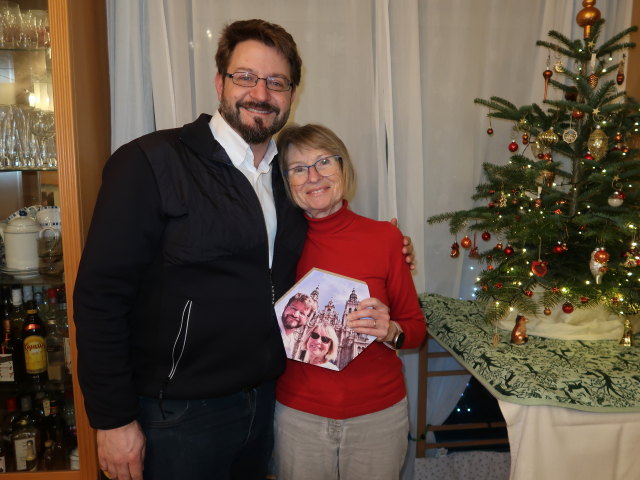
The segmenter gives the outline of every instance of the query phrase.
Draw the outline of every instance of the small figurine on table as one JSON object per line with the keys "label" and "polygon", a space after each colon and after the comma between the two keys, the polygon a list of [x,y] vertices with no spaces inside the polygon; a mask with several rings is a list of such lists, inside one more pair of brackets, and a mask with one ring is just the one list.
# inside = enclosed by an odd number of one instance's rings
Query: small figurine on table
{"label": "small figurine on table", "polygon": [[518,345],[522,345],[528,341],[528,337],[526,329],[526,323],[528,319],[522,315],[518,314],[515,321],[515,325],[512,331],[511,336],[511,343]]}

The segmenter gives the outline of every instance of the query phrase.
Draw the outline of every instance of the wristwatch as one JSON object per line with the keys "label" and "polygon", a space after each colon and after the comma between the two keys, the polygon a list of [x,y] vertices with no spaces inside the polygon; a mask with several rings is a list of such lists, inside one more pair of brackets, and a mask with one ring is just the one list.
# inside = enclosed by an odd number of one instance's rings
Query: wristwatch
{"label": "wristwatch", "polygon": [[397,331],[393,339],[385,343],[389,346],[394,349],[401,349],[404,342],[405,336],[405,335],[400,326],[397,322],[392,322],[395,324]]}

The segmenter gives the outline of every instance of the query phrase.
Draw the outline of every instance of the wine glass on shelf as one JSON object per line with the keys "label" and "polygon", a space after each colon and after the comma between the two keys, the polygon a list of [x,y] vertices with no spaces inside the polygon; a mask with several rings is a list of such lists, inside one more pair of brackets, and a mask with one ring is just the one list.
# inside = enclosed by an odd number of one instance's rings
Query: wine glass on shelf
{"label": "wine glass on shelf", "polygon": [[39,148],[38,155],[39,157],[38,162],[40,166],[45,167],[52,168],[56,166],[55,149],[52,149],[49,140],[53,138],[55,133],[54,111],[50,111],[35,109],[32,115],[31,132],[37,139]]}
{"label": "wine glass on shelf", "polygon": [[11,165],[9,160],[6,154],[6,144],[5,140],[6,124],[5,120],[7,116],[9,105],[0,105],[0,170],[8,169]]}
{"label": "wine glass on shelf", "polygon": [[13,107],[16,142],[16,155],[22,168],[30,169],[38,166],[37,163],[37,156],[34,156],[30,146],[31,142],[31,131],[30,112],[34,109],[26,105],[16,105]]}
{"label": "wine glass on shelf", "polygon": [[0,21],[2,28],[2,47],[14,48],[19,45],[21,28],[21,18],[20,7],[16,2],[10,1],[0,0]]}
{"label": "wine glass on shelf", "polygon": [[16,133],[16,124],[14,114],[15,106],[11,105],[7,105],[6,116],[3,123],[3,138],[4,154],[7,160],[7,166],[10,168],[16,168],[20,169],[22,166],[20,157],[17,153],[18,140]]}

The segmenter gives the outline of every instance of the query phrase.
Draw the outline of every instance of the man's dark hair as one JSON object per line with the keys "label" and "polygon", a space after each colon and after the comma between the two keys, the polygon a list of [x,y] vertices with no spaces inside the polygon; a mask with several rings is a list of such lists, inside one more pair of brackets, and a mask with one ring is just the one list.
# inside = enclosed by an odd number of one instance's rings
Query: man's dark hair
{"label": "man's dark hair", "polygon": [[218,49],[215,57],[218,73],[224,75],[227,71],[232,53],[238,43],[249,40],[256,40],[279,51],[287,60],[290,66],[292,84],[297,87],[301,79],[302,61],[298,53],[297,46],[292,36],[281,26],[258,19],[236,21],[226,25],[222,32],[218,45]]}

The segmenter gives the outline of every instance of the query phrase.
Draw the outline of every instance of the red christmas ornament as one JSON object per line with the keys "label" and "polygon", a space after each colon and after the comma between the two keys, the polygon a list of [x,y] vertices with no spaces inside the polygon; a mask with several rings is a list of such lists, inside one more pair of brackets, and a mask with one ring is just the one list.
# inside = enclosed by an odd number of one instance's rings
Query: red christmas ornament
{"label": "red christmas ornament", "polygon": [[471,239],[467,236],[466,236],[461,240],[460,244],[463,248],[467,249],[471,247],[472,243]]}
{"label": "red christmas ornament", "polygon": [[549,307],[545,307],[544,312],[544,314],[548,316],[549,315],[551,315],[552,311]]}
{"label": "red christmas ornament", "polygon": [[562,245],[562,244],[558,242],[558,244],[553,246],[553,253],[558,254],[560,254],[564,252],[565,250]]}
{"label": "red christmas ornament", "polygon": [[551,161],[552,159],[553,158],[551,153],[544,153],[543,152],[542,159],[546,161]]}
{"label": "red christmas ornament", "polygon": [[488,292],[488,287],[489,289],[488,285],[484,284],[481,287],[482,290],[486,292],[487,290]]}
{"label": "red christmas ornament", "polygon": [[590,153],[586,153],[584,156],[584,159],[587,160],[593,160],[594,158]]}
{"label": "red christmas ornament", "polygon": [[547,274],[548,268],[547,269],[548,262],[544,261],[533,261],[531,269],[533,274],[539,277],[543,277]]}
{"label": "red christmas ornament", "polygon": [[530,297],[532,297],[534,293],[534,292],[530,290],[526,290],[523,292],[525,296]]}
{"label": "red christmas ornament", "polygon": [[614,297],[613,296],[612,301],[614,304],[618,304],[619,303],[619,299],[618,297]]}
{"label": "red christmas ornament", "polygon": [[487,130],[487,134],[490,135],[491,135],[495,132],[494,131],[492,128],[488,128]]}
{"label": "red christmas ornament", "polygon": [[581,302],[581,303],[585,304],[586,303],[589,301],[588,297],[584,297],[584,296],[580,298]]}
{"label": "red christmas ornament", "polygon": [[614,141],[617,142],[621,142],[623,140],[623,136],[621,132],[616,132],[616,134],[614,136]]}
{"label": "red christmas ornament", "polygon": [[501,289],[503,286],[503,284],[499,282],[494,285],[496,287],[494,288]]}
{"label": "red christmas ornament", "polygon": [[451,246],[451,250],[450,257],[453,258],[457,258],[459,255],[459,246],[457,242],[454,242]]}
{"label": "red christmas ornament", "polygon": [[480,257],[478,247],[473,246],[475,247],[471,248],[469,255],[469,258],[473,258],[476,259]]}
{"label": "red christmas ornament", "polygon": [[573,312],[574,310],[574,308],[572,304],[568,302],[567,302],[563,304],[562,308],[563,312],[569,314]]}
{"label": "red christmas ornament", "polygon": [[519,148],[518,144],[514,141],[512,141],[508,146],[509,151],[513,153],[514,152],[516,152]]}
{"label": "red christmas ornament", "polygon": [[488,204],[488,208],[494,208],[496,204],[494,203],[496,202],[489,202]]}
{"label": "red christmas ornament", "polygon": [[543,159],[544,158],[544,154],[541,152],[540,151],[537,155],[537,156],[539,159]]}
{"label": "red christmas ornament", "polygon": [[507,246],[504,250],[505,255],[510,256],[514,253],[514,250],[512,246],[511,245],[507,245]]}
{"label": "red christmas ornament", "polygon": [[529,136],[528,133],[524,133],[522,136],[522,142],[524,145],[528,144],[529,140]]}
{"label": "red christmas ornament", "polygon": [[487,241],[491,239],[491,234],[487,231],[486,231],[481,234],[481,238],[485,241]]}
{"label": "red christmas ornament", "polygon": [[498,242],[494,248],[494,250],[502,250],[503,246],[503,245],[500,241],[499,244]]}
{"label": "red christmas ornament", "polygon": [[580,119],[584,117],[585,115],[585,113],[581,111],[577,110],[573,110],[571,115],[573,119]]}
{"label": "red christmas ornament", "polygon": [[576,101],[578,96],[578,91],[576,87],[569,87],[565,92],[564,96],[566,100],[571,101]]}
{"label": "red christmas ornament", "polygon": [[609,261],[610,257],[609,253],[603,248],[601,248],[601,249],[594,253],[594,260],[602,264],[606,263]]}
{"label": "red christmas ornament", "polygon": [[622,85],[623,82],[624,84],[624,79],[625,77],[623,73],[618,73],[616,77],[616,82],[618,85]]}
{"label": "red christmas ornament", "polygon": [[552,290],[553,293],[559,293],[560,289],[557,287],[553,287]]}
{"label": "red christmas ornament", "polygon": [[490,272],[491,271],[495,268],[491,265],[488,265],[487,268]]}

